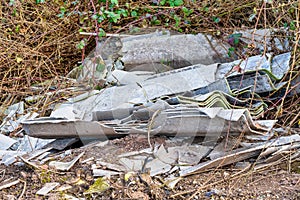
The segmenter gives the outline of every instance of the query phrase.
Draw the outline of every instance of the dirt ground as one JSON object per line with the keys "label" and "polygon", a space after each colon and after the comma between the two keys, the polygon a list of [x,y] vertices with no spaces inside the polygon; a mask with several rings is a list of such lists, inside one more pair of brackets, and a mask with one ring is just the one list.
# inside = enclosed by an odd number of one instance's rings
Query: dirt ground
{"label": "dirt ground", "polygon": [[[72,149],[72,153],[58,160],[65,161],[69,161],[84,151],[84,156],[67,172],[58,172],[48,167],[47,162],[36,170],[27,165],[21,164],[9,166],[0,165],[0,187],[6,181],[11,182],[19,179],[19,183],[10,187],[0,190],[0,199],[98,199],[288,199],[300,199],[300,161],[294,162],[290,165],[284,162],[279,165],[267,168],[257,171],[237,169],[233,166],[227,166],[223,168],[210,170],[183,178],[172,188],[167,187],[163,176],[151,177],[146,172],[142,172],[131,174],[111,176],[105,180],[107,186],[103,192],[87,193],[88,188],[96,181],[93,175],[92,168],[99,159],[112,162],[115,158],[116,153],[128,152],[142,149],[148,147],[147,138],[132,136],[128,136],[124,138],[112,140],[104,147],[99,142],[79,148]],[[46,196],[37,195],[36,192],[49,182],[57,182],[61,185],[57,187]],[[151,142],[164,143],[164,138],[154,138]],[[62,155],[62,150],[55,155]]]}

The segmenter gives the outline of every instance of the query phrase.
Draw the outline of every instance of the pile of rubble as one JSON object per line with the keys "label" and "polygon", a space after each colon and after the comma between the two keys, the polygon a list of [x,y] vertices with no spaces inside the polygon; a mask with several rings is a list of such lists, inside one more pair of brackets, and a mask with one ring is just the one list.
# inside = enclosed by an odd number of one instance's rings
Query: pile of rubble
{"label": "pile of rubble", "polygon": [[[0,128],[3,133],[15,131],[22,125],[20,132],[25,131],[26,135],[18,141],[0,133],[0,154],[1,162],[7,165],[24,163],[37,168],[47,163],[50,168],[67,172],[86,153],[83,147],[81,153],[69,162],[51,161],[55,151],[61,151],[80,140],[86,146],[98,146],[112,156],[98,156],[81,162],[95,161],[92,167],[94,177],[112,176],[130,172],[149,172],[150,176],[162,175],[170,187],[174,187],[178,181],[184,177],[212,168],[216,168],[231,164],[245,168],[251,168],[255,170],[279,163],[287,154],[292,161],[300,157],[300,136],[297,130],[292,131],[274,127],[276,120],[262,119],[269,103],[264,101],[267,97],[274,101],[286,96],[299,95],[299,81],[295,80],[291,82],[294,90],[286,92],[287,82],[283,77],[289,72],[291,55],[288,42],[275,39],[270,30],[249,31],[235,33],[234,37],[248,46],[254,45],[256,50],[262,52],[270,52],[262,55],[256,55],[237,60],[237,55],[232,54],[228,57],[229,44],[218,40],[211,36],[202,34],[194,35],[174,35],[167,31],[158,31],[150,34],[129,36],[121,35],[99,42],[96,48],[86,59],[83,64],[83,69],[77,69],[70,73],[70,77],[76,78],[78,82],[96,85],[111,85],[103,90],[92,90],[72,98],[56,107],[49,117],[37,118],[38,114],[29,112],[25,114],[23,102],[11,106],[5,111],[6,116]],[[148,141],[147,148],[129,152],[123,152],[118,149],[112,149],[112,143],[106,141],[134,134],[143,135]],[[152,136],[166,136],[163,143],[151,143]],[[283,53],[275,55],[269,47],[275,47]],[[58,185],[54,183],[45,187],[54,189]],[[103,140],[107,142],[88,143],[95,140]],[[39,195],[46,195],[51,189],[45,193],[40,191]],[[255,40],[248,39],[254,34]]]}

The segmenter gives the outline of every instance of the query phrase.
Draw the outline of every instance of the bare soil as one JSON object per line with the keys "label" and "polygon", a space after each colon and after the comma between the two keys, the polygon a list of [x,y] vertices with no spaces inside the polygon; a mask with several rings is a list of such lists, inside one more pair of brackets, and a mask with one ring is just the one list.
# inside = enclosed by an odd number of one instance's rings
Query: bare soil
{"label": "bare soil", "polygon": [[[233,166],[228,166],[218,169],[214,169],[183,178],[179,181],[173,189],[167,187],[162,177],[151,177],[145,172],[136,173],[124,179],[124,175],[112,176],[106,180],[109,184],[109,188],[103,192],[91,194],[84,194],[90,186],[94,183],[95,179],[92,173],[92,165],[95,164],[97,159],[113,162],[116,158],[116,153],[128,152],[143,149],[148,147],[147,138],[136,136],[129,136],[124,138],[112,140],[104,147],[97,143],[72,150],[72,154],[66,156],[60,161],[69,161],[84,150],[85,152],[84,156],[67,172],[59,172],[49,168],[47,164],[41,165],[39,169],[34,169],[27,165],[22,164],[9,166],[0,165],[0,187],[5,181],[12,182],[10,181],[20,180],[19,184],[0,190],[0,199],[68,199],[66,195],[78,198],[89,199],[300,199],[300,162],[297,161],[291,164],[285,163],[255,172],[250,170],[246,171],[240,171],[243,169],[237,169]],[[46,196],[40,196],[35,193],[44,186],[47,182],[57,182],[61,185]],[[151,142],[164,143],[164,138],[153,138]],[[57,152],[58,155],[64,152]]]}

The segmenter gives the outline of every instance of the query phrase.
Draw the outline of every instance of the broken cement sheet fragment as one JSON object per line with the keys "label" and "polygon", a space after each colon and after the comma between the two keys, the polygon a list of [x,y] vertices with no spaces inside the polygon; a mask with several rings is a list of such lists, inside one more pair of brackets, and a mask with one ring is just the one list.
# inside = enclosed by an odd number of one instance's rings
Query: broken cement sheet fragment
{"label": "broken cement sheet fragment", "polygon": [[168,148],[168,151],[171,152],[173,151],[178,152],[178,156],[179,156],[178,160],[178,164],[183,165],[193,165],[199,163],[201,159],[205,157],[211,150],[211,148],[209,147],[198,145],[184,145],[186,146],[178,147],[172,147]]}
{"label": "broken cement sheet fragment", "polygon": [[144,163],[147,158],[146,156],[137,156],[131,159],[127,158],[121,158],[119,159],[119,163],[126,168],[127,171],[141,171],[143,169]]}
{"label": "broken cement sheet fragment", "polygon": [[288,145],[281,146],[283,147],[277,151],[274,153],[273,153],[274,155],[281,154],[283,152],[284,152],[297,149],[300,147],[300,143],[298,142],[293,143]]}
{"label": "broken cement sheet fragment", "polygon": [[[151,134],[160,134],[174,136],[213,136],[228,132],[228,126],[231,134],[239,134],[242,132],[249,134],[257,134],[264,135],[271,129],[275,122],[274,120],[269,123],[262,123],[265,121],[252,121],[249,111],[245,109],[225,110],[218,108],[176,107],[160,111],[154,119]],[[120,136],[126,134],[135,133],[148,134],[148,127],[147,123],[135,123],[134,121],[123,124],[115,120],[98,122],[94,121],[90,122],[86,121],[81,121],[59,120],[55,122],[55,120],[43,121],[34,120],[24,123],[24,129],[29,135],[33,135],[37,137],[50,137],[54,138],[65,137],[77,137],[84,138],[88,137],[95,138],[107,138]],[[147,110],[147,115],[150,113]],[[57,130],[54,133],[53,130]]]}
{"label": "broken cement sheet fragment", "polygon": [[52,161],[49,163],[49,167],[55,168],[55,169],[63,171],[67,171],[72,168],[77,161],[84,155],[84,152],[83,152],[80,154],[71,161],[67,162],[64,162]]}
{"label": "broken cement sheet fragment", "polygon": [[49,148],[41,149],[30,152],[22,156],[24,159],[29,160],[30,160],[39,156],[42,154],[44,154],[44,153],[49,151],[53,149],[51,147]]}
{"label": "broken cement sheet fragment", "polygon": [[[119,108],[132,108],[133,104],[137,104],[146,103],[153,99],[166,95],[182,93],[188,91],[196,90],[194,95],[203,94],[216,90],[221,90],[226,93],[231,94],[236,93],[236,94],[240,93],[244,90],[250,91],[254,84],[257,86],[256,91],[263,92],[276,90],[284,85],[274,85],[269,79],[268,75],[258,73],[259,78],[256,78],[257,76],[256,72],[249,72],[248,76],[239,75],[235,77],[228,77],[229,81],[226,79],[222,79],[216,82],[215,74],[218,69],[217,65],[204,66],[202,65],[196,65],[152,76],[146,80],[141,84],[142,88],[135,84],[130,84],[125,86],[108,88],[103,90],[97,95],[95,95],[81,101],[74,102],[70,108],[75,114],[74,118],[81,119],[89,121],[93,119],[93,112],[109,110]],[[248,80],[244,80],[241,82],[248,83],[243,85],[240,89],[240,79],[248,77]],[[69,115],[61,113],[60,117],[69,117]],[[179,82],[182,84],[173,84]],[[233,87],[229,85],[233,83]]]}
{"label": "broken cement sheet fragment", "polygon": [[104,125],[96,121],[91,122],[87,121],[73,120],[69,120],[44,117],[46,118],[40,118],[36,120],[29,120],[22,123],[24,129],[27,134],[34,137],[45,138],[67,138],[74,137],[78,138],[87,139],[91,137],[94,138],[100,138],[105,139],[113,137],[117,137],[123,134],[115,132],[114,128]]}
{"label": "broken cement sheet fragment", "polygon": [[[119,37],[111,37],[106,40],[97,43],[96,47],[85,59],[83,63],[83,68],[78,74],[78,70],[74,70],[77,81],[86,81],[91,79],[95,80],[99,80],[104,79],[107,77],[111,77],[111,73],[114,67],[117,70],[124,69],[123,63],[120,61],[120,57],[119,52],[122,47],[122,43]],[[160,31],[155,33],[147,34],[139,36],[131,36],[136,39],[140,39],[145,37],[158,36],[163,34]]]}
{"label": "broken cement sheet fragment", "polygon": [[[13,131],[18,128],[19,124],[17,121],[17,114],[19,115],[23,115],[24,113],[24,103],[22,100],[21,102],[14,104],[10,106],[4,111],[4,115],[6,115],[6,116],[3,120],[2,124],[0,126],[0,133],[9,133]],[[4,108],[0,108],[1,110]]]}
{"label": "broken cement sheet fragment", "polygon": [[[24,103],[22,100],[21,102],[11,105],[4,111],[4,114],[10,117],[12,117],[12,115],[17,114],[21,115],[24,114]],[[1,106],[1,112],[3,108]]]}
{"label": "broken cement sheet fragment", "polygon": [[263,93],[267,93],[279,90],[281,88],[286,84],[286,82],[282,82],[275,84],[273,82],[268,75],[263,72],[259,71],[258,73],[254,72],[249,72],[232,76],[218,80],[202,88],[197,89],[192,93],[195,95],[204,94],[218,90],[228,94],[236,96],[238,95],[242,95],[247,97],[248,98],[252,97],[252,93],[254,92],[259,94]]}
{"label": "broken cement sheet fragment", "polygon": [[[285,154],[291,154],[293,150],[294,151],[300,148],[300,143],[298,142],[297,142],[289,144],[280,146],[270,147],[268,148],[260,154],[260,158],[259,163],[268,163],[275,162],[273,161],[279,160],[283,157],[287,155]],[[266,159],[266,156],[270,156],[268,157]]]}
{"label": "broken cement sheet fragment", "polygon": [[66,118],[64,119],[75,120],[76,118],[76,111],[71,103],[67,103],[67,102],[60,105],[55,106],[60,108],[58,109],[54,109],[51,114],[50,117],[55,118],[59,118],[63,119]]}
{"label": "broken cement sheet fragment", "polygon": [[[116,157],[120,158],[132,156],[141,155],[146,155],[148,156],[142,158],[145,158],[152,155],[153,153],[153,152],[152,148],[145,148],[147,149],[143,149],[138,151],[133,151],[121,154]],[[155,145],[154,147],[154,151],[157,151],[160,146],[161,145]]]}
{"label": "broken cement sheet fragment", "polygon": [[98,90],[93,90],[86,92],[77,96],[73,97],[67,99],[69,103],[72,103],[79,102],[92,96],[99,94],[101,92]]}
{"label": "broken cement sheet fragment", "polygon": [[[228,63],[224,63],[219,65],[216,75],[216,79],[224,78],[229,72],[231,72],[233,67],[238,65],[243,71],[244,72],[258,71],[262,71],[266,73],[269,77],[273,79],[278,80],[282,79],[285,74],[287,73],[290,68],[289,61],[290,63],[291,53],[289,52],[287,53],[277,55],[272,58],[272,55],[268,54],[267,53],[265,57],[260,55],[250,57],[245,60],[238,60]],[[232,76],[239,74],[238,72],[234,71],[233,72],[233,73],[229,75]]]}
{"label": "broken cement sheet fragment", "polygon": [[166,150],[162,144],[156,153],[154,153],[154,156],[163,162],[166,163],[173,165],[175,164],[184,165],[194,165],[199,163],[201,159],[205,157],[211,150],[211,148],[206,146],[196,145],[190,145],[186,144],[182,146],[178,146],[170,147]]}
{"label": "broken cement sheet fragment", "polygon": [[0,149],[0,157],[1,161],[0,164],[5,164],[3,165],[9,166],[9,165],[14,163],[17,159],[17,157],[21,156],[27,153],[23,151],[1,151]]}
{"label": "broken cement sheet fragment", "polygon": [[[150,71],[161,72],[168,71],[175,68],[180,68],[196,64],[209,64],[228,61],[233,58],[227,57],[227,49],[231,46],[216,40],[212,36],[203,34],[191,35],[170,35],[168,31],[162,31],[164,32],[159,32],[136,36],[132,36],[119,39],[119,38],[114,37],[98,43],[96,50],[89,55],[85,60],[83,64],[84,67],[79,80],[90,79],[92,78],[97,79],[105,78],[107,73],[109,74],[112,70],[113,66],[118,69],[122,69],[122,62],[127,71]],[[99,59],[103,57],[103,61]]]}
{"label": "broken cement sheet fragment", "polygon": [[190,175],[198,172],[199,171],[215,167],[220,167],[237,162],[250,158],[254,157],[259,156],[262,150],[271,147],[275,146],[279,146],[296,142],[300,142],[300,135],[296,134],[297,135],[285,136],[279,138],[273,139],[269,141],[251,148],[245,148],[237,149],[233,150],[230,154],[223,156],[211,161],[207,161],[181,171],[180,172],[180,176],[185,176]]}
{"label": "broken cement sheet fragment", "polygon": [[[215,136],[219,136],[223,133],[228,133],[228,131],[232,134],[239,134],[243,132],[247,134],[258,134],[263,135],[267,133],[277,121],[273,121],[273,125],[269,127],[264,127],[255,123],[252,119],[248,110],[246,109],[224,110],[220,108],[193,108],[179,107],[174,109],[168,109],[160,112],[154,119],[153,125],[151,130],[151,134],[161,134],[173,136]],[[132,128],[131,133],[148,133],[148,130],[144,130]]]}
{"label": "broken cement sheet fragment", "polygon": [[119,162],[125,167],[126,167],[127,171],[142,171],[149,170],[150,172],[150,176],[154,176],[160,174],[168,172],[171,168],[171,165],[167,164],[156,158],[149,157],[143,156],[136,156],[132,158],[120,158]]}
{"label": "broken cement sheet fragment", "polygon": [[143,69],[147,71],[152,68],[152,71],[161,71],[166,68],[166,65],[172,68],[180,68],[200,63],[208,65],[213,63],[224,62],[229,60],[227,53],[228,45],[214,39],[211,35],[198,34],[196,35],[185,34],[181,35],[163,35],[154,37],[138,39],[132,38],[126,38],[120,39],[123,45],[119,53],[122,57],[121,59],[124,64],[126,70],[139,70]]}
{"label": "broken cement sheet fragment", "polygon": [[171,165],[167,164],[159,159],[151,159],[150,157],[149,161],[147,161],[144,167],[145,170],[150,169],[150,176],[155,176],[161,174],[163,174],[170,171],[172,167]]}
{"label": "broken cement sheet fragment", "polygon": [[[34,113],[30,113],[24,114],[24,102],[22,101],[20,102],[12,105],[7,108],[4,112],[5,115],[7,115],[3,120],[2,124],[0,126],[0,133],[10,133],[16,130],[20,127],[20,123],[25,120],[29,119],[33,119],[37,117],[39,114],[32,112]],[[0,106],[0,110],[2,109]]]}
{"label": "broken cement sheet fragment", "polygon": [[[132,108],[134,104],[145,104],[151,100],[163,96],[173,94],[181,93],[203,87],[207,86],[210,83],[215,81],[215,73],[217,69],[217,64],[207,66],[198,64],[199,65],[190,66],[185,68],[174,70],[173,71],[154,75],[149,78],[142,83],[140,83],[141,87],[136,84],[131,84],[124,86],[116,87],[112,87],[101,90],[99,94],[87,98],[72,104],[75,115],[75,119],[79,119],[89,121],[93,119],[93,112],[108,110],[119,108]],[[60,117],[68,118],[69,115],[61,113]],[[181,83],[179,84],[173,84],[175,83]]]}
{"label": "broken cement sheet fragment", "polygon": [[17,141],[11,138],[0,133],[0,150],[5,150],[9,149],[12,145],[16,143]]}
{"label": "broken cement sheet fragment", "polygon": [[43,147],[48,143],[52,141],[53,140],[47,140],[36,138],[30,137],[26,135],[21,139],[21,141],[16,151],[11,151],[13,152],[5,151],[7,152],[3,155],[1,163],[4,163],[5,165],[9,165],[15,162],[17,157],[20,156],[21,156],[29,152],[31,152],[37,149],[39,149]]}
{"label": "broken cement sheet fragment", "polygon": [[35,163],[30,161],[26,159],[21,156],[19,157],[22,162],[30,167],[35,169],[39,169],[40,167],[40,166],[35,164]]}
{"label": "broken cement sheet fragment", "polygon": [[[155,155],[154,156],[153,153],[149,152],[148,153],[149,149],[145,149],[141,151],[137,152],[131,152],[126,155],[127,154],[120,155],[119,163],[125,167],[127,172],[128,171],[138,171],[142,172],[149,171],[150,175],[150,176],[154,176],[160,174],[168,172],[172,167],[169,163],[175,163],[176,159],[169,156],[163,157],[167,154],[162,144],[158,149],[156,147],[154,151],[155,152]],[[160,158],[158,158],[156,155],[160,155]],[[151,156],[146,154],[151,153]]]}
{"label": "broken cement sheet fragment", "polygon": [[157,111],[160,110],[164,110],[168,108],[173,108],[168,103],[162,100],[158,99],[155,103],[149,102],[147,104],[140,106],[136,106],[132,108],[121,108],[104,111],[97,111],[93,112],[93,121],[109,120],[118,119],[122,119],[122,123],[127,121],[134,120],[146,120],[151,119],[152,115]]}
{"label": "broken cement sheet fragment", "polygon": [[[179,157],[179,153],[174,150],[175,151],[167,151],[163,144],[161,145],[160,145],[156,152],[153,153],[154,157],[158,159],[167,164],[173,165],[176,164],[177,161]],[[167,149],[170,150],[170,148]]]}
{"label": "broken cement sheet fragment", "polygon": [[[53,141],[53,139],[43,139],[39,138],[31,137],[27,135],[25,135],[22,139],[20,145],[19,145],[17,150],[20,151],[24,151],[29,152],[34,151],[34,150],[43,148],[44,146]],[[49,132],[53,131],[54,130],[49,130]]]}
{"label": "broken cement sheet fragment", "polygon": [[163,144],[159,148],[155,151],[154,151],[152,156],[146,156],[138,155],[129,157],[131,158],[126,158],[122,157],[119,161],[122,165],[126,167],[128,171],[148,171],[149,169],[150,176],[154,176],[168,172],[173,168],[171,167],[178,164],[183,165],[190,165],[197,164],[205,156],[206,156],[211,149],[208,147],[197,145],[187,145],[170,147],[166,150]]}
{"label": "broken cement sheet fragment", "polygon": [[170,189],[174,189],[177,183],[181,180],[183,179],[180,177],[170,177],[172,178],[167,178],[164,180],[164,184],[170,188]]}
{"label": "broken cement sheet fragment", "polygon": [[[284,151],[279,154],[276,154],[270,157],[265,160],[261,160],[261,163],[254,166],[254,171],[271,166],[274,166],[278,164],[281,164],[286,161],[291,162],[296,161],[294,160],[299,160],[300,154],[300,153],[299,149],[294,149],[291,151]],[[288,146],[287,144],[286,146]]]}
{"label": "broken cement sheet fragment", "polygon": [[[99,94],[91,96],[80,101],[73,102],[73,104],[66,103],[61,105],[58,110],[66,106],[70,109],[68,113],[60,112],[59,117],[64,117],[68,119],[70,118],[69,112],[72,113],[72,119],[80,119],[90,121],[93,117],[93,112],[108,110],[119,108],[132,108],[133,104],[137,104],[146,103],[153,99],[166,95],[182,93],[188,91],[196,90],[194,94],[203,94],[216,90],[221,90],[228,94],[232,93],[231,88],[236,93],[240,92],[241,89],[245,90],[250,88],[254,85],[256,78],[256,73],[255,72],[249,77],[250,85],[244,85],[243,88],[239,88],[239,81],[236,81],[235,87],[229,87],[229,82],[225,79],[218,80],[218,83],[214,83],[217,79],[222,78],[232,67],[229,63],[219,66],[217,64],[206,66],[200,64],[170,71],[170,72],[163,73],[151,76],[146,80],[140,83],[141,87],[136,84],[131,84],[124,86],[107,88],[100,91]],[[284,60],[284,63],[282,63],[287,54],[276,56],[273,59],[272,69],[279,68],[284,74],[289,67],[288,61]],[[267,75],[261,74],[259,73],[262,84],[256,84],[264,86],[264,88],[259,90],[264,91],[270,88],[276,89],[280,86],[271,85],[267,85],[268,81]],[[256,62],[260,58],[250,58]],[[253,71],[253,66],[257,66],[255,62],[252,67],[249,71]],[[276,62],[273,60],[278,60],[281,62]],[[248,66],[247,61],[244,64]],[[214,74],[220,74],[216,77]],[[51,116],[56,117],[56,114]],[[173,84],[175,83],[182,83],[180,84]],[[267,67],[270,67],[269,63]]]}
{"label": "broken cement sheet fragment", "polygon": [[206,108],[215,107],[220,107],[226,109],[241,109],[248,108],[253,119],[259,118],[262,114],[263,114],[264,110],[267,106],[265,103],[261,102],[256,103],[256,104],[252,102],[251,108],[250,105],[250,101],[246,100],[240,100],[232,96],[221,91],[219,91],[215,90],[215,91],[202,95],[197,95],[192,97],[178,96],[176,98],[178,101],[178,103],[185,104],[191,104],[191,103],[199,105],[199,107],[208,107]]}
{"label": "broken cement sheet fragment", "polygon": [[137,71],[129,72],[121,70],[115,70],[107,77],[106,81],[111,84],[115,83],[118,85],[125,85],[130,84],[141,83],[155,73],[143,71],[141,72]]}
{"label": "broken cement sheet fragment", "polygon": [[52,182],[50,183],[46,183],[41,189],[36,192],[37,195],[41,195],[45,196],[46,195],[56,187],[60,185],[60,184],[56,182]]}
{"label": "broken cement sheet fragment", "polygon": [[181,93],[199,88],[207,85],[215,80],[215,73],[217,69],[217,64],[207,65],[202,65],[198,64],[192,66],[171,71],[151,76],[151,77],[144,81],[144,83],[139,84],[143,87],[138,90],[141,92],[133,94],[131,102],[138,103],[142,103],[146,100],[144,96],[146,95],[149,100],[163,96],[172,94],[176,94]]}
{"label": "broken cement sheet fragment", "polygon": [[15,185],[19,184],[21,182],[19,178],[18,180],[12,181],[7,183],[7,181],[5,181],[2,183],[1,183],[0,187],[0,191],[3,189],[8,188]]}
{"label": "broken cement sheet fragment", "polygon": [[140,109],[135,110],[129,118],[121,120],[123,121],[132,120],[139,120],[144,121],[142,120],[147,120],[151,119],[155,112],[163,110],[168,109],[174,108],[171,106],[166,102],[162,100],[158,99],[155,103],[148,103],[149,105],[148,107],[147,104],[144,106],[140,106]]}
{"label": "broken cement sheet fragment", "polygon": [[[83,68],[80,73],[76,75],[77,81],[86,81],[92,79],[97,80],[101,79],[105,79],[106,77],[110,77],[110,74],[113,68],[117,69],[123,69],[124,67],[122,63],[119,59],[120,56],[118,52],[120,51],[123,45],[119,37],[110,37],[110,38],[98,42],[96,47],[85,59],[83,63]],[[160,36],[165,33],[161,32],[156,32],[148,34],[136,36],[131,36],[131,39],[140,39],[149,37]]]}
{"label": "broken cement sheet fragment", "polygon": [[110,177],[114,175],[118,175],[122,173],[120,172],[118,172],[110,170],[96,169],[91,170],[93,171],[93,176],[96,177],[105,177],[103,176],[108,177]]}
{"label": "broken cement sheet fragment", "polygon": [[106,168],[107,169],[113,170],[119,172],[124,172],[125,170],[125,168],[123,166],[116,164],[109,163],[97,160],[96,163],[98,165],[100,165]]}
{"label": "broken cement sheet fragment", "polygon": [[[245,139],[255,141],[267,141],[271,139],[274,136],[274,132],[275,133],[273,129],[272,129],[269,131],[264,135],[245,135]],[[254,122],[256,122],[258,126],[269,127],[273,127],[274,125],[274,120],[257,120]]]}
{"label": "broken cement sheet fragment", "polygon": [[264,51],[265,49],[269,52],[270,51],[280,50],[281,51],[289,51],[291,50],[291,46],[289,44],[288,37],[288,33],[286,30],[274,29],[249,29],[251,30],[240,31],[236,31],[236,33],[241,33],[242,35],[241,39],[240,40],[249,45],[253,43],[254,43],[255,47],[261,51]]}
{"label": "broken cement sheet fragment", "polygon": [[263,72],[257,72],[259,73],[253,72],[247,72],[242,75],[231,76],[225,79],[228,81],[228,84],[232,93],[237,93],[241,90],[245,90],[248,88],[249,91],[254,92],[259,94],[262,93],[271,92],[277,90],[278,90],[283,86],[285,85],[285,82],[276,84],[275,85],[267,74],[263,74]]}
{"label": "broken cement sheet fragment", "polygon": [[119,120],[127,117],[133,113],[133,111],[138,109],[138,107],[133,107],[131,108],[119,108],[108,110],[99,111],[95,111],[93,112],[93,116],[92,120],[94,121],[111,120],[117,119]]}
{"label": "broken cement sheet fragment", "polygon": [[73,103],[82,101],[88,98],[97,94],[101,91],[97,90],[91,90],[93,91],[89,91],[74,97],[68,98],[66,103],[61,104],[57,104],[51,114],[50,117],[57,118],[63,118],[75,120],[75,119],[79,119],[77,116],[78,111],[74,108]]}
{"label": "broken cement sheet fragment", "polygon": [[225,138],[218,144],[217,144],[209,154],[210,155],[208,155],[211,160],[214,160],[218,158],[229,154],[233,152],[231,151],[235,149],[238,147],[239,147],[239,141],[237,139],[231,138]]}
{"label": "broken cement sheet fragment", "polygon": [[77,138],[66,138],[62,139],[57,139],[53,141],[50,143],[49,143],[42,148],[49,148],[61,151],[62,150],[66,149],[65,148],[70,146],[75,143],[79,141],[79,139]]}

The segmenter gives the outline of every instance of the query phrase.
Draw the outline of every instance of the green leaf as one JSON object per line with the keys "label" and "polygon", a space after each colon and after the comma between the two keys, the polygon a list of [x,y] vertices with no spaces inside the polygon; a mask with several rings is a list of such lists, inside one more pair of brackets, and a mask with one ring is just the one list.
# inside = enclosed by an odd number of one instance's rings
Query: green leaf
{"label": "green leaf", "polygon": [[138,15],[139,14],[135,11],[131,11],[131,16],[133,17],[137,17]]}
{"label": "green leaf", "polygon": [[77,48],[82,50],[82,48],[83,50],[86,45],[87,40],[85,39],[81,40],[76,46]]}
{"label": "green leaf", "polygon": [[107,14],[111,20],[115,23],[117,23],[118,20],[122,18],[121,17],[120,14],[117,14],[113,12],[109,11],[108,12],[106,9],[105,14]]}
{"label": "green leaf", "polygon": [[160,25],[161,23],[161,21],[156,19],[157,20],[153,20],[150,22],[154,25]]}
{"label": "green leaf", "polygon": [[128,11],[124,9],[119,9],[121,10],[117,10],[117,13],[124,16],[125,17],[129,16],[128,15]]}
{"label": "green leaf", "polygon": [[184,14],[187,14],[188,12],[188,8],[184,7],[182,7],[182,12],[183,10]]}
{"label": "green leaf", "polygon": [[185,16],[186,17],[187,17],[191,14],[193,13],[193,9],[189,9],[191,10],[187,9],[189,8],[183,7],[182,10]]}
{"label": "green leaf", "polygon": [[290,30],[296,30],[295,22],[293,21],[291,21],[290,24]]}
{"label": "green leaf", "polygon": [[97,20],[98,19],[98,15],[96,14],[95,14],[90,17],[94,20]]}
{"label": "green leaf", "polygon": [[183,3],[183,0],[174,0],[174,6],[179,6],[183,5],[184,1]]}
{"label": "green leaf", "polygon": [[36,4],[43,3],[46,1],[44,0],[36,0]]}
{"label": "green leaf", "polygon": [[234,47],[230,47],[229,46],[228,51],[227,53],[229,57],[231,57],[235,50],[235,48]]}
{"label": "green leaf", "polygon": [[98,20],[97,18],[98,23],[100,23],[106,19],[106,16],[104,15],[98,15]]}
{"label": "green leaf", "polygon": [[64,17],[64,13],[61,13],[57,15],[59,18],[63,18]]}
{"label": "green leaf", "polygon": [[179,27],[181,20],[181,19],[178,15],[174,15],[175,25],[175,27]]}
{"label": "green leaf", "polygon": [[220,18],[216,17],[213,17],[213,21],[216,23],[219,23],[220,22]]}
{"label": "green leaf", "polygon": [[18,14],[16,9],[13,9],[13,13],[12,14],[13,16],[17,16]]}
{"label": "green leaf", "polygon": [[66,12],[66,8],[64,7],[60,7],[60,11],[61,13],[65,13]]}
{"label": "green leaf", "polygon": [[109,183],[105,178],[106,177],[103,177],[96,179],[93,185],[91,185],[87,191],[84,192],[87,194],[100,193],[105,191],[110,188],[110,184]]}
{"label": "green leaf", "polygon": [[96,70],[96,71],[101,72],[103,72],[105,69],[105,64],[99,63],[98,65],[97,63]]}
{"label": "green leaf", "polygon": [[60,11],[61,13],[57,15],[58,17],[63,18],[65,14],[66,10],[66,8],[64,7],[60,7]]}
{"label": "green leaf", "polygon": [[18,33],[19,33],[20,29],[20,25],[18,24],[15,29],[15,32]]}
{"label": "green leaf", "polygon": [[111,0],[111,3],[117,5],[118,5],[118,0]]}
{"label": "green leaf", "polygon": [[228,39],[229,39],[230,42],[231,40],[231,44],[236,45],[238,45],[240,41],[240,39],[242,36],[242,34],[240,33],[236,33],[229,35]]}
{"label": "green leaf", "polygon": [[106,35],[105,31],[101,28],[99,30],[98,36],[100,37],[104,37]]}
{"label": "green leaf", "polygon": [[15,3],[15,1],[14,0],[10,0],[9,2],[9,6],[13,6]]}
{"label": "green leaf", "polygon": [[162,0],[158,3],[162,6],[164,6],[166,4],[166,0]]}

